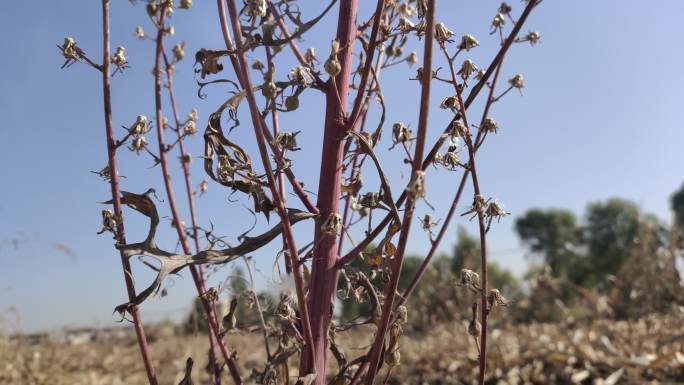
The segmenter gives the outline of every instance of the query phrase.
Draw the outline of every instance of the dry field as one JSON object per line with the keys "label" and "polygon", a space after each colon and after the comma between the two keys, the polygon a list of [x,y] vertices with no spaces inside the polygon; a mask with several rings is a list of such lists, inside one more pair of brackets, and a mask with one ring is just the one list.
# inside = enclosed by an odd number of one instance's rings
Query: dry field
{"label": "dry field", "polygon": [[[666,315],[653,316],[631,321],[598,320],[590,324],[526,324],[505,326],[491,330],[488,384],[673,384],[684,383],[684,310]],[[80,343],[50,342],[32,343],[23,338],[0,338],[0,384],[33,385],[56,385],[145,384],[146,380],[135,339],[129,336],[116,339],[100,339]],[[477,368],[476,347],[465,331],[466,324],[444,324],[425,334],[407,333],[401,340],[401,363],[392,374],[389,384],[475,384]],[[204,368],[206,364],[205,336],[175,336],[171,330],[159,327],[152,334],[152,346],[161,384],[176,384],[181,380],[186,357],[192,356],[196,361],[193,379],[196,384],[209,383]],[[230,345],[237,349],[243,376],[262,365],[263,352],[258,334],[233,334],[228,337]],[[350,358],[359,355],[370,342],[370,335],[357,332],[353,334],[342,334],[337,338]]]}

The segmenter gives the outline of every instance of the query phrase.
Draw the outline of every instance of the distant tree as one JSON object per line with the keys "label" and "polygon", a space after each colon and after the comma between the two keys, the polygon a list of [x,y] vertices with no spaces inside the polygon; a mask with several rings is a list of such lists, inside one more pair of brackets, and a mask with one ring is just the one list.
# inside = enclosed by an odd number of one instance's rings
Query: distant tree
{"label": "distant tree", "polygon": [[672,210],[674,214],[674,224],[677,230],[680,235],[684,235],[684,182],[677,191],[673,193],[670,199],[670,205]]}
{"label": "distant tree", "polygon": [[545,263],[551,268],[552,275],[557,276],[575,266],[579,264],[578,257],[575,250],[580,241],[580,230],[576,222],[575,216],[572,212],[562,209],[550,209],[546,210],[532,209],[516,220],[515,229],[522,241],[530,247],[531,251],[542,255]]}
{"label": "distant tree", "polygon": [[615,274],[629,257],[639,230],[640,215],[638,208],[633,202],[617,198],[613,198],[603,202],[597,202],[588,204],[586,218],[587,222],[583,232],[585,241],[588,248],[588,257],[594,274],[598,278],[603,277],[608,274]]}

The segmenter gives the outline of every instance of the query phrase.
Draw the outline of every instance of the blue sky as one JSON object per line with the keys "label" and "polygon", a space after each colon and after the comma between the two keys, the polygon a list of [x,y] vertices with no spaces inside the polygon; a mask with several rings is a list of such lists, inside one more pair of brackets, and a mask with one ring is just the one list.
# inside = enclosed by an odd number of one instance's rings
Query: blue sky
{"label": "blue sky", "polygon": [[[669,221],[668,197],[684,180],[682,97],[684,54],[677,46],[684,3],[677,1],[545,1],[530,18],[526,28],[542,32],[542,42],[538,46],[516,45],[506,61],[503,77],[524,73],[526,86],[523,97],[513,93],[496,106],[492,115],[501,125],[500,133],[489,138],[478,157],[484,194],[500,199],[515,216],[532,207],[565,207],[581,215],[587,202],[616,196],[633,200],[644,210]],[[0,327],[29,331],[81,325],[111,325],[111,309],[125,299],[120,263],[109,236],[99,236],[101,201],[108,199],[108,186],[89,171],[102,169],[106,161],[100,82],[97,72],[80,65],[61,71],[62,60],[55,46],[68,34],[91,56],[100,62],[100,6],[98,1],[22,2],[0,2],[0,46],[3,56],[0,77],[0,182]],[[142,7],[120,0],[112,2],[113,46],[125,44],[132,68],[113,79],[114,126],[130,125],[138,114],[153,115],[152,43],[135,40],[132,35],[136,24],[152,31]],[[458,35],[472,32],[483,45],[466,56],[485,67],[499,43],[486,33],[498,1],[438,1],[438,20],[443,21]],[[293,154],[294,169],[312,191],[317,184],[319,151],[323,118],[321,109],[309,107],[323,100],[314,93],[302,99],[302,109],[282,118],[287,131],[301,130],[300,143],[307,151]],[[177,32],[169,43],[186,40],[188,57],[198,49],[223,47],[213,1],[198,0],[191,12],[177,11],[173,21]],[[199,222],[208,227],[210,222],[231,242],[254,221],[242,203],[229,203],[227,192],[211,182],[208,194],[198,200]],[[383,73],[388,110],[388,122],[403,121],[415,128],[419,102],[418,84],[405,81],[416,70],[399,65]],[[205,101],[197,98],[191,59],[179,64],[176,85],[182,115],[194,107],[199,110],[201,129],[208,115],[227,97],[227,89],[217,86],[208,89]],[[191,278],[185,273],[167,282],[169,297],[150,299],[142,308],[146,320],[183,317],[194,294]],[[495,226],[489,238],[492,259],[520,274],[526,270],[525,253],[512,230],[512,217]],[[158,169],[148,169],[152,160],[122,151],[123,190],[143,191],[149,187],[164,191]],[[429,200],[436,205],[435,217],[442,217],[460,175],[430,170]],[[299,46],[314,46],[321,56],[327,52],[336,19],[334,10]],[[276,244],[255,254],[260,287],[271,285]],[[232,135],[249,150],[255,148],[248,117],[243,109],[243,125]],[[428,137],[435,138],[450,116],[433,105]],[[145,222],[130,211],[126,216],[129,238],[144,234]],[[420,230],[413,232],[409,253],[425,254],[429,242]],[[159,241],[168,249],[176,247],[168,217]],[[397,164],[389,172],[397,191],[408,171]],[[147,269],[136,262],[135,269],[139,288],[152,277]],[[200,134],[189,142],[191,154],[201,155],[202,142]],[[211,275],[212,285],[221,282],[231,271],[224,267]],[[199,161],[193,162],[193,184],[205,178]],[[441,246],[446,253],[454,244],[455,225]],[[434,94],[435,103],[450,92],[444,85],[437,85]],[[284,76],[292,62],[289,54],[277,74]],[[322,8],[323,1],[312,0],[309,15]],[[181,182],[178,163],[174,161],[174,181]],[[459,217],[457,222],[474,231],[474,225]],[[398,154],[386,154],[388,162],[399,162]],[[160,203],[161,215],[169,215],[165,203]],[[184,194],[178,183],[178,199],[184,203]],[[55,244],[67,245],[69,252],[60,251]],[[523,6],[518,1],[512,3],[518,13]],[[428,213],[428,207],[420,206],[418,214]],[[389,148],[388,134],[380,147]],[[362,14],[368,16],[368,3],[364,3]],[[260,217],[257,230],[267,226]],[[463,212],[470,200],[464,198]]]}

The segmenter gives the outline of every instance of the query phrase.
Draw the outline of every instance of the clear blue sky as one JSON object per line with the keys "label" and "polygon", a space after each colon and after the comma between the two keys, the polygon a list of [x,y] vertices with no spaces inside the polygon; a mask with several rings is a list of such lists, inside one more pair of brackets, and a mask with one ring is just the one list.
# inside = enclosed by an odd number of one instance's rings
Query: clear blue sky
{"label": "clear blue sky", "polygon": [[[523,98],[512,92],[491,114],[501,124],[501,132],[489,139],[478,158],[484,193],[501,200],[515,216],[532,207],[565,207],[581,215],[587,202],[618,196],[636,201],[643,210],[669,220],[668,197],[684,180],[684,138],[682,113],[684,53],[678,48],[684,3],[677,1],[545,1],[529,20],[527,29],[540,30],[543,40],[536,48],[517,44],[508,58],[503,76],[524,73],[526,85]],[[20,2],[4,1],[0,3],[0,46],[3,56],[0,77],[0,182],[0,329],[10,324],[27,331],[81,325],[110,325],[112,308],[125,300],[120,263],[109,236],[99,236],[101,201],[108,199],[108,186],[90,171],[104,167],[105,153],[100,80],[96,72],[80,64],[61,71],[62,60],[55,46],[68,34],[96,61],[100,61],[100,6],[98,1]],[[151,30],[142,6],[132,7],[126,0],[113,1],[113,45],[125,44],[132,68],[113,79],[114,125],[130,125],[138,114],[153,115],[152,46],[132,38],[134,27],[139,24]],[[499,2],[489,1],[439,1],[437,16],[459,35],[467,31],[478,37],[483,45],[470,55],[478,65],[485,65],[497,46],[495,38],[487,35],[487,27]],[[186,40],[189,58],[199,48],[222,48],[214,1],[197,1],[191,12],[177,11],[174,20],[177,36],[170,41]],[[303,130],[300,139],[307,152],[294,155],[294,169],[311,189],[315,191],[318,161],[323,112],[309,109],[283,118],[287,130]],[[209,227],[209,219],[231,241],[253,222],[243,205],[228,202],[228,192],[211,183],[209,193],[198,201],[200,224]],[[403,65],[383,74],[390,122],[401,120],[416,126],[419,92],[416,83],[403,81],[414,72]],[[167,282],[169,297],[151,299],[142,307],[145,320],[183,317],[195,292],[188,273]],[[198,101],[190,59],[178,65],[177,91],[183,116],[194,106],[200,111],[200,128],[227,94],[220,85],[207,90],[210,98]],[[490,232],[491,258],[521,275],[527,262],[508,217]],[[151,186],[163,191],[158,169],[149,170],[150,159],[122,151],[123,188],[141,192]],[[459,175],[432,171],[429,199],[437,205],[436,217],[442,217]],[[320,56],[328,52],[335,11],[301,46],[315,46]],[[269,284],[275,246],[256,254],[260,286]],[[434,139],[449,117],[433,106],[429,136]],[[233,137],[251,149],[255,142],[245,113],[242,126]],[[131,212],[126,217],[131,240],[144,233],[144,221]],[[424,232],[415,231],[408,251],[419,255],[428,249]],[[175,247],[171,226],[164,226],[161,241],[167,249]],[[139,288],[151,277],[147,268],[135,265]],[[202,152],[201,134],[190,142],[190,151],[197,156]],[[204,178],[200,162],[193,162],[193,184]],[[400,166],[390,171],[395,187],[402,183]],[[216,285],[230,272],[224,267],[210,278]],[[444,252],[453,247],[455,226],[443,243]],[[315,94],[302,100],[303,109],[322,100]],[[440,84],[435,91],[435,103],[449,91]],[[73,257],[55,248],[55,242],[70,247]],[[324,2],[315,0],[306,2],[318,11]],[[160,211],[167,216],[168,208],[160,203]],[[173,162],[177,183],[179,163]],[[523,5],[514,0],[516,14]],[[284,77],[287,68],[279,68],[279,75]],[[457,220],[472,229],[474,224]],[[388,147],[388,134],[381,147]]]}

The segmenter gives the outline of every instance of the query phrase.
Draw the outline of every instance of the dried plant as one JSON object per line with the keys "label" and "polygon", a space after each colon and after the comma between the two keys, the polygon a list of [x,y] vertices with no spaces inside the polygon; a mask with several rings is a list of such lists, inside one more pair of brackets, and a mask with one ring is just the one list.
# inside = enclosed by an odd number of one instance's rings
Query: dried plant
{"label": "dried plant", "polygon": [[[125,78],[130,59],[122,46],[112,55],[109,50],[109,0],[103,0],[103,64],[92,62],[72,37],[58,47],[65,59],[64,68],[81,61],[102,73],[109,162],[98,174],[111,184],[113,210],[103,210],[102,232],[113,232],[122,260],[129,300],[115,308],[123,317],[132,316],[150,384],[158,382],[137,308],[159,290],[166,276],[189,268],[207,319],[209,334],[209,364],[214,384],[220,384],[224,364],[233,383],[285,384],[291,381],[298,384],[371,384],[381,377],[386,383],[401,360],[401,337],[410,312],[406,302],[423,275],[450,224],[469,180],[474,189],[473,206],[462,215],[478,221],[482,272],[464,271],[460,283],[479,295],[482,303],[473,305],[471,335],[478,340],[479,384],[484,384],[486,372],[488,317],[497,308],[509,304],[498,289],[487,286],[487,234],[493,223],[508,214],[500,203],[485,196],[479,180],[475,156],[487,137],[500,131],[491,107],[512,89],[523,90],[523,75],[515,74],[508,81],[509,87],[497,94],[497,86],[506,54],[514,43],[539,43],[540,33],[519,34],[530,14],[541,1],[528,1],[515,20],[512,7],[502,2],[490,24],[499,46],[490,63],[481,69],[471,60],[460,57],[487,44],[467,33],[457,36],[446,23],[436,22],[436,0],[378,0],[373,14],[359,15],[358,0],[332,0],[312,17],[298,2],[283,0],[217,0],[217,12],[225,46],[198,49],[194,58],[200,99],[206,86],[227,85],[232,93],[205,121],[203,167],[211,181],[252,202],[253,212],[280,221],[259,236],[240,235],[238,245],[228,246],[212,231],[204,231],[209,246],[203,247],[193,201],[210,187],[205,179],[194,192],[190,171],[192,158],[184,143],[197,133],[201,118],[195,109],[182,121],[174,90],[175,63],[186,58],[184,42],[167,47],[167,39],[176,33],[171,21],[176,9],[192,9],[192,1],[149,0],[145,6],[153,32],[148,35],[141,25],[135,28],[135,37],[150,41],[155,47],[154,75],[156,153],[147,136],[153,123],[141,114],[121,139],[115,139],[109,83],[112,75]],[[235,303],[220,323],[216,305],[222,291],[206,286],[203,268],[233,263],[280,237],[287,274],[295,285],[292,293],[284,292],[274,307],[274,321],[267,322],[257,294],[251,289],[266,350],[263,366],[248,377],[238,371],[235,352],[227,348],[231,330],[236,329]],[[299,101],[304,93],[322,93],[326,102],[316,203],[295,174],[296,164],[287,155],[296,151],[308,152],[297,140],[298,131],[283,130],[278,115],[308,108]],[[137,154],[149,155],[161,171],[172,220],[182,251],[176,252],[160,249],[155,240],[160,219],[150,188],[143,194],[121,191],[116,151],[127,147]],[[420,221],[432,245],[404,293],[396,292],[417,204],[424,204],[431,209],[428,170],[431,164],[461,174],[450,209],[445,215],[427,214]],[[401,122],[393,123],[389,150],[380,145],[390,109],[383,98],[381,74],[401,63],[416,64],[423,58],[415,77],[421,88],[416,130]],[[347,285],[346,296],[372,304],[371,318],[340,323],[332,319],[339,275]],[[376,328],[367,352],[352,358],[335,336],[337,331],[372,323]],[[438,105],[454,115],[429,149],[428,119],[434,87],[443,86],[452,94]],[[309,47],[303,52],[298,45],[312,27],[330,18],[334,8],[338,13],[336,35],[330,37],[330,47]],[[185,228],[170,177],[169,156],[177,149],[192,226]],[[150,219],[148,232],[142,243],[126,242],[122,204]],[[386,151],[400,151],[411,172],[407,182],[393,182],[387,174]],[[133,256],[157,272],[153,283],[136,293],[129,264]],[[229,134],[242,127],[245,111],[258,148],[257,160]],[[473,125],[469,108],[481,96],[484,107],[479,123]],[[314,221],[314,234],[295,234],[294,224],[307,220]],[[370,277],[354,269],[349,262],[362,260],[373,268]],[[174,121],[164,119],[162,97],[167,92]],[[292,54],[298,63],[294,68],[282,69],[283,58]],[[338,373],[329,373],[328,350],[337,361]],[[422,52],[403,52],[414,40],[423,45]],[[181,383],[191,383],[192,358]],[[300,373],[291,376],[288,362],[296,360]],[[380,112],[377,124],[369,123],[374,108]],[[309,239],[309,245],[299,249],[295,239]],[[164,136],[167,131],[176,134],[170,145]],[[365,226],[362,240],[353,228]],[[344,248],[344,239],[350,239],[354,247]],[[298,201],[285,200],[291,190]],[[374,187],[363,182],[375,180],[380,184]],[[450,73],[444,78],[439,72],[443,67]]]}

